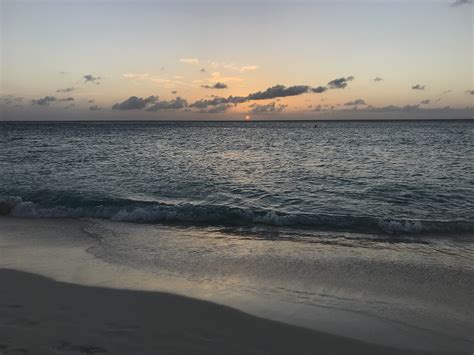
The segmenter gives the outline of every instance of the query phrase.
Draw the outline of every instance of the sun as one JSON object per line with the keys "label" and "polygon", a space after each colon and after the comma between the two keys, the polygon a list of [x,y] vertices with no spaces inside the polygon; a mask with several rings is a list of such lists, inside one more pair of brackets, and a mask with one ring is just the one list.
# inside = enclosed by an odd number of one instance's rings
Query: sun
{"label": "sun", "polygon": [[251,119],[249,115],[245,115],[245,121],[250,121],[250,119]]}

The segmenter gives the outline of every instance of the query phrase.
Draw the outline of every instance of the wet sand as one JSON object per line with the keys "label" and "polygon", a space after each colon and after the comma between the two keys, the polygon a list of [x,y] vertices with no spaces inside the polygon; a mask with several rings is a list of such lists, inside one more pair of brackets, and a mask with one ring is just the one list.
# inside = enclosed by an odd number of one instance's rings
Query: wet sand
{"label": "wet sand", "polygon": [[404,350],[393,349],[317,332],[252,316],[228,307],[175,295],[163,293],[82,286],[57,281],[28,273],[5,269],[0,269],[0,350],[2,354],[198,354],[400,354],[415,354]]}

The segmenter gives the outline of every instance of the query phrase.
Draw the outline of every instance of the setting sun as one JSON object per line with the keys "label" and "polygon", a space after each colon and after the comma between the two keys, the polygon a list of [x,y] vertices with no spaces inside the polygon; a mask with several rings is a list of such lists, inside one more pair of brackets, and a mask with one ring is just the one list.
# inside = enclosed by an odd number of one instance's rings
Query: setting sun
{"label": "setting sun", "polygon": [[250,116],[248,115],[245,116],[245,121],[250,121]]}

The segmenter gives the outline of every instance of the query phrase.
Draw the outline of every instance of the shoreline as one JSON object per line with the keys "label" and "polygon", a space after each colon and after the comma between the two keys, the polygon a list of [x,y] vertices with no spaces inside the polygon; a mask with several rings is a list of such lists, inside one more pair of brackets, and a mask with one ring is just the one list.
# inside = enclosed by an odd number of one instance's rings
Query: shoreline
{"label": "shoreline", "polygon": [[[249,337],[244,349],[222,348],[209,350],[172,348],[154,350],[149,353],[278,353],[278,349],[268,348],[276,338],[286,338],[282,329],[276,336],[269,330],[260,339],[247,335],[247,327],[259,334],[262,321],[308,332],[302,339],[306,347],[288,348],[280,345],[281,353],[360,353],[338,348],[353,343],[364,354],[436,354],[470,354],[471,341],[468,332],[471,324],[458,306],[468,301],[458,287],[453,295],[449,284],[442,293],[439,279],[430,285],[437,285],[441,298],[427,295],[422,287],[412,287],[414,282],[400,284],[409,271],[413,280],[423,280],[424,270],[411,265],[386,272],[383,260],[398,252],[397,246],[390,252],[372,248],[376,254],[370,260],[378,264],[377,273],[371,271],[372,282],[363,286],[356,270],[365,271],[367,248],[362,249],[281,241],[276,242],[226,235],[216,231],[93,220],[0,217],[0,334],[4,328],[18,333],[8,344],[0,341],[0,353],[2,343],[12,349],[22,346],[12,340],[32,337],[31,345],[46,340],[40,353],[78,353],[78,347],[90,344],[107,349],[113,354],[120,354],[120,341],[103,330],[106,319],[111,314],[121,324],[134,324],[146,318],[146,323],[137,337],[149,336],[150,340],[139,340],[147,347],[128,351],[123,354],[145,354],[156,345],[152,339],[167,335],[167,318],[163,321],[159,313],[152,317],[150,311],[165,309],[169,318],[175,317],[172,338],[179,342],[193,332],[211,334],[212,342],[238,344],[242,337]],[[93,333],[88,333],[88,319],[81,318],[85,314],[94,315],[103,311],[101,322],[92,321]],[[132,303],[149,304],[134,314],[143,314],[139,318],[123,311],[136,306]],[[44,291],[43,304],[37,304],[27,296],[38,295],[37,289]],[[58,328],[69,328],[63,339],[51,338]],[[63,303],[65,299],[70,299],[68,315],[54,306]],[[202,317],[197,316],[201,304],[211,305],[211,310]],[[193,313],[181,312],[182,307],[173,307],[179,298],[185,307],[193,307]],[[89,307],[83,300],[101,296],[103,301]],[[52,319],[42,334],[33,325]],[[397,299],[394,293],[411,290],[412,296]],[[309,270],[306,264],[321,274],[303,275],[298,270]],[[21,289],[13,276],[2,277],[6,273],[13,273],[23,280]],[[375,289],[376,284],[386,288],[389,297]],[[18,304],[15,299],[25,299],[20,308],[8,306]],[[254,325],[241,325],[249,317],[255,321]],[[430,268],[441,266],[439,258]],[[297,259],[307,262],[297,268]],[[221,309],[232,310],[232,313],[219,313]],[[13,301],[5,302],[7,292]],[[438,321],[443,321],[444,327],[436,327]],[[287,286],[285,293],[274,293]],[[203,318],[207,322],[203,329],[200,323]],[[330,278],[324,277],[325,270],[331,274]],[[121,326],[111,333],[121,333]],[[321,350],[318,341],[326,345]],[[310,260],[317,257],[318,265]],[[39,314],[34,320],[31,314]],[[115,344],[112,352],[109,344]]]}
{"label": "shoreline", "polygon": [[256,317],[234,309],[209,302],[167,293],[84,286],[57,281],[30,273],[0,268],[0,312],[2,340],[0,346],[2,353],[60,354],[69,353],[120,354],[138,353],[143,354],[178,354],[182,353],[203,354],[223,353],[230,354],[344,354],[430,354],[426,352],[402,350],[375,345]]}

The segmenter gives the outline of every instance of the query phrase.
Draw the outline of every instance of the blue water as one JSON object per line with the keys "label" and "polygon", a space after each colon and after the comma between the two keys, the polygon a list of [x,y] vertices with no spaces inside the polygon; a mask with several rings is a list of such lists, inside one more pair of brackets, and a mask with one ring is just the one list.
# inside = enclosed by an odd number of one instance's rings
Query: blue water
{"label": "blue water", "polygon": [[348,121],[340,122],[301,122],[144,122],[22,123],[0,122],[0,210],[11,215],[31,217],[96,217],[123,221],[248,227],[263,226],[395,235],[440,234],[454,236],[474,233],[474,139],[474,121]]}

